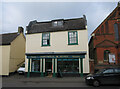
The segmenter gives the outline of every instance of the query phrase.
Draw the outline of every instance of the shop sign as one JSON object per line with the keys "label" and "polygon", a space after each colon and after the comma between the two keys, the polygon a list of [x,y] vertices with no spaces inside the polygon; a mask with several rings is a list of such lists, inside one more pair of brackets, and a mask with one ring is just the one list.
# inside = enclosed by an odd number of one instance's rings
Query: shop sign
{"label": "shop sign", "polygon": [[27,58],[85,58],[85,55],[41,55],[39,56],[27,56]]}

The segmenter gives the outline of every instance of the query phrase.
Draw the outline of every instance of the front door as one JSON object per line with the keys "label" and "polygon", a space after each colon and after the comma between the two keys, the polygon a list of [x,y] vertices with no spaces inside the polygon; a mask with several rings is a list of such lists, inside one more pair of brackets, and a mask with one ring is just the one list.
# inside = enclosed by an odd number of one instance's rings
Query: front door
{"label": "front door", "polygon": [[49,59],[45,59],[45,68],[46,76],[52,76],[52,59],[48,58]]}

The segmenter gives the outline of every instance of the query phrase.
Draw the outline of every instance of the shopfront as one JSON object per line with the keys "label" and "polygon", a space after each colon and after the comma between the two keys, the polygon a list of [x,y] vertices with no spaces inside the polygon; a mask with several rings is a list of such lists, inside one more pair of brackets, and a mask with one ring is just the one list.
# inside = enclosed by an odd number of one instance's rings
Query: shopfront
{"label": "shopfront", "polygon": [[61,74],[67,73],[76,74],[74,73],[79,74],[80,74],[81,78],[83,75],[83,59],[85,58],[85,54],[78,54],[80,55],[76,54],[73,55],[67,54],[62,55],[60,54],[55,55],[51,54],[53,55],[44,54],[40,55],[42,54],[26,54],[27,56],[27,62],[28,62],[26,66],[28,66],[27,78],[28,76],[29,78],[31,74],[29,73],[34,72],[39,72],[41,76],[42,77],[46,76],[50,76],[50,75],[54,77],[56,77],[56,74],[59,72],[63,73]]}

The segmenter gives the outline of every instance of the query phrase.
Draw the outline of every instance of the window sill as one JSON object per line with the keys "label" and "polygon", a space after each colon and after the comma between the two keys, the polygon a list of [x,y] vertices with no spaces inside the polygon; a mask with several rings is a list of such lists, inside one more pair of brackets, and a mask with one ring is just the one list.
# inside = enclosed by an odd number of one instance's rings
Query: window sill
{"label": "window sill", "polygon": [[107,61],[109,60],[105,60],[103,61]]}
{"label": "window sill", "polygon": [[43,45],[40,47],[46,47],[51,45]]}
{"label": "window sill", "polygon": [[75,44],[67,44],[70,45],[78,45],[78,43],[73,43]]}

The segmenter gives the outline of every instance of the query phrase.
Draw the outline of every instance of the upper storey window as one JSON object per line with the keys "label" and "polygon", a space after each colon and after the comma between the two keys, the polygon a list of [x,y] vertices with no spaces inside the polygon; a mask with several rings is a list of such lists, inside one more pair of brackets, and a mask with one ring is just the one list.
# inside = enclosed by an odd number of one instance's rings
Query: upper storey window
{"label": "upper storey window", "polygon": [[68,33],[68,45],[77,45],[78,43],[78,36],[77,31],[71,31],[69,32]]}
{"label": "upper storey window", "polygon": [[61,26],[63,26],[63,21],[54,21],[53,24],[54,27]]}
{"label": "upper storey window", "polygon": [[116,23],[115,22],[114,26],[115,38],[116,41],[120,40],[119,39],[119,35],[118,28],[118,24]]}
{"label": "upper storey window", "polygon": [[108,22],[109,21],[105,22],[105,27],[106,33],[109,33],[109,29]]}
{"label": "upper storey window", "polygon": [[50,33],[43,33],[42,36],[42,46],[50,46]]}
{"label": "upper storey window", "polygon": [[104,34],[104,26],[102,24],[101,29],[101,34]]}

